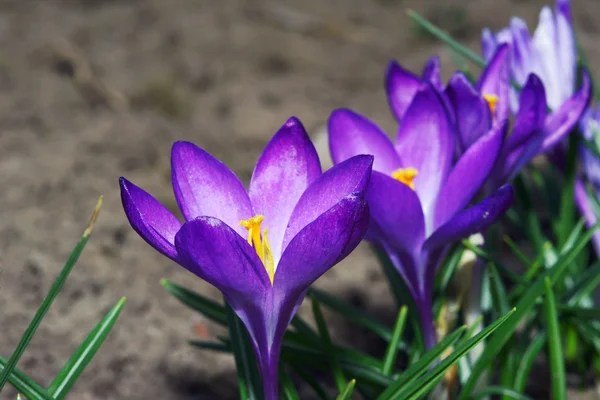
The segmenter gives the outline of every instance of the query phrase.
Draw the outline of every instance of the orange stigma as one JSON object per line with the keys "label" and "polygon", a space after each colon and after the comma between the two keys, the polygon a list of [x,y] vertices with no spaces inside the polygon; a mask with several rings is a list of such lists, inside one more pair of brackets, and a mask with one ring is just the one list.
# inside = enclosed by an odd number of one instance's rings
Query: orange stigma
{"label": "orange stigma", "polygon": [[484,94],[483,97],[486,101],[488,104],[488,106],[492,115],[493,116],[494,116],[496,109],[497,104],[499,99],[497,95],[492,95]]}
{"label": "orange stigma", "polygon": [[416,176],[417,176],[418,172],[415,168],[401,168],[392,172],[392,177],[400,182],[405,184],[414,190],[415,189],[413,181]]}
{"label": "orange stigma", "polygon": [[265,229],[261,238],[261,224],[265,217],[261,215],[256,215],[256,216],[240,222],[240,225],[248,230],[248,242],[255,250],[263,264],[269,277],[271,284],[273,284],[275,270],[273,257],[268,240],[267,233],[267,229]]}

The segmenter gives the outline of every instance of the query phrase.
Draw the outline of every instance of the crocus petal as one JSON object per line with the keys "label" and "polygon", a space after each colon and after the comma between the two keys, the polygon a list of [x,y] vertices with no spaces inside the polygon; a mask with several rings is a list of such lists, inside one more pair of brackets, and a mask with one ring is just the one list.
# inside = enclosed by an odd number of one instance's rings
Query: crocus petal
{"label": "crocus petal", "polygon": [[[568,96],[572,94],[575,81],[575,73],[576,63],[574,49],[575,44],[573,34],[569,35],[564,35],[564,29],[562,37],[559,37],[557,22],[551,9],[547,6],[542,8],[539,19],[539,23],[533,36],[532,42],[536,52],[534,71],[539,73],[545,85],[547,93],[549,106],[554,110],[558,109]],[[572,64],[567,68],[562,68],[564,63]],[[568,51],[564,54],[560,53],[563,49]],[[561,44],[561,39],[566,42]]]}
{"label": "crocus petal", "polygon": [[175,244],[179,257],[179,263],[191,272],[221,290],[226,297],[234,300],[239,297],[246,299],[262,295],[271,285],[265,267],[253,248],[242,237],[223,221],[213,217],[204,216],[185,223],[175,237]]}
{"label": "crocus petal", "polygon": [[491,95],[496,96],[497,100],[495,107],[494,119],[498,121],[509,118],[510,103],[509,99],[510,91],[509,51],[509,46],[506,44],[500,45],[480,77],[477,87],[478,91],[483,95]]}
{"label": "crocus petal", "polygon": [[[581,179],[577,179],[575,183],[574,192],[574,197],[575,203],[580,213],[583,217],[588,228],[592,228],[598,221],[598,217],[596,214],[586,191],[585,185]],[[600,230],[596,229],[592,237],[592,241],[596,254],[600,256]]]}
{"label": "crocus petal", "polygon": [[480,203],[458,214],[451,219],[435,231],[424,244],[423,249],[429,253],[443,246],[447,245],[476,233],[483,231],[493,224],[509,207],[512,202],[513,196],[513,191],[511,185],[505,185],[499,189]]}
{"label": "crocus petal", "polygon": [[525,21],[517,17],[513,17],[510,22],[511,48],[511,71],[518,84],[522,85],[525,83],[528,76],[533,71],[532,58],[532,47],[531,38]]}
{"label": "crocus petal", "polygon": [[555,10],[556,32],[557,46],[558,44],[557,52],[560,56],[557,61],[560,65],[562,81],[562,98],[565,99],[572,94],[575,88],[575,84],[577,67],[577,55],[576,42],[572,23],[569,0],[557,0]]}
{"label": "crocus petal", "polygon": [[488,28],[484,28],[482,31],[481,42],[483,58],[488,62],[493,56],[495,52],[498,45],[495,37],[492,31]]}
{"label": "crocus petal", "polygon": [[442,184],[445,180],[451,166],[453,151],[453,127],[450,122],[445,108],[439,95],[432,85],[425,83],[417,92],[400,126],[395,147],[405,168],[414,168],[419,172],[414,181],[415,189],[420,198],[423,210],[426,216],[426,224],[428,224],[427,216],[433,205]]}
{"label": "crocus petal", "polygon": [[415,290],[418,285],[418,273],[416,269],[418,252],[425,238],[425,220],[419,199],[414,191],[410,187],[374,170],[366,193],[366,199],[370,208],[371,219],[369,232],[372,232],[372,241],[383,248],[397,259],[392,261],[411,289]]}
{"label": "crocus petal", "polygon": [[243,185],[233,172],[221,162],[205,151],[189,142],[177,142],[173,145],[171,158],[172,170],[172,178],[175,197],[184,216],[188,221],[201,216],[212,216],[220,219],[242,235],[246,234],[245,229],[239,225],[241,221],[253,216],[250,200]]}
{"label": "crocus petal", "polygon": [[[201,217],[185,223],[175,238],[175,243],[179,256],[179,264],[220,290],[228,303],[243,322],[249,332],[264,380],[276,376],[277,365],[271,365],[278,360],[279,348],[274,346],[272,334],[278,321],[281,305],[275,303],[272,287],[264,266],[253,248],[236,232],[221,220],[211,217]],[[264,390],[270,393],[278,389],[267,385]]]}
{"label": "crocus petal", "polygon": [[421,79],[411,72],[403,68],[395,61],[391,61],[386,72],[385,83],[389,105],[398,121],[401,121],[412,100],[420,85]]}
{"label": "crocus petal", "polygon": [[422,80],[425,81],[430,82],[438,91],[442,91],[444,88],[441,79],[441,68],[439,56],[432,56],[426,63],[423,70],[422,76]]}
{"label": "crocus petal", "polygon": [[542,129],[547,113],[547,106],[544,86],[541,80],[534,74],[530,74],[519,98],[519,109],[515,119],[514,130],[508,139],[504,151],[509,152],[519,147],[529,140]]}
{"label": "crocus petal", "polygon": [[508,121],[504,120],[495,125],[489,132],[471,146],[458,161],[449,176],[438,198],[436,206],[434,229],[444,224],[467,205],[485,182],[496,163],[508,128]]}
{"label": "crocus petal", "polygon": [[304,193],[294,209],[284,236],[283,252],[292,239],[305,227],[344,198],[350,195],[363,196],[370,178],[373,161],[373,157],[369,155],[358,155],[336,165],[321,175]]}
{"label": "crocus petal", "polygon": [[342,199],[336,204],[302,229],[289,243],[285,249],[276,272],[273,286],[279,293],[301,293],[325,272],[344,258],[358,245],[364,236],[368,225],[369,215],[367,204],[360,195],[352,194]]}
{"label": "crocus petal", "polygon": [[261,226],[262,230],[267,228],[269,233],[268,237],[275,264],[280,258],[284,232],[293,209],[304,191],[321,173],[319,158],[315,149],[300,121],[296,118],[292,117],[284,124],[271,140],[263,152],[256,165],[249,187],[249,194],[255,213],[265,216]]}
{"label": "crocus petal", "polygon": [[120,179],[121,197],[125,213],[132,227],[144,240],[161,253],[175,261],[179,260],[174,245],[175,236],[182,225],[180,221],[152,196],[126,179],[121,177]]}
{"label": "crocus petal", "polygon": [[590,102],[591,96],[591,86],[589,76],[585,70],[583,73],[582,85],[579,91],[577,92],[561,105],[559,109],[554,111],[546,120],[545,128],[546,134],[543,144],[542,152],[544,152],[551,148],[562,140],[575,126]]}
{"label": "crocus petal", "polygon": [[456,117],[456,122],[460,140],[460,149],[462,153],[467,149],[484,134],[488,132],[492,124],[492,120],[490,110],[488,105],[484,98],[472,87],[467,77],[461,72],[457,72],[451,77],[446,90],[446,94],[455,113]]}
{"label": "crocus petal", "polygon": [[379,227],[380,233],[393,248],[412,253],[416,249],[421,247],[425,237],[425,220],[419,199],[415,192],[406,185],[386,175],[373,171],[366,194],[366,198],[371,210],[371,221]]}
{"label": "crocus petal", "polygon": [[330,151],[335,164],[339,163],[352,157],[361,154],[369,154],[374,156],[374,160],[373,169],[388,174],[401,167],[400,160],[389,137],[375,124],[366,118],[350,110],[344,109],[334,110],[328,121],[329,141]]}

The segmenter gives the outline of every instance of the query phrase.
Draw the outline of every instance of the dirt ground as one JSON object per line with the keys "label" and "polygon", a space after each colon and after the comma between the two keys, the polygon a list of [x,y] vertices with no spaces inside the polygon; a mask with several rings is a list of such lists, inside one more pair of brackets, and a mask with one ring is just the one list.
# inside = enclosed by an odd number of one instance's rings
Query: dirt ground
{"label": "dirt ground", "polygon": [[[453,69],[450,55],[439,43],[428,38],[408,20],[404,10],[411,7],[437,22],[476,50],[482,26],[500,28],[516,13],[534,25],[542,1],[524,0],[327,0],[277,1],[207,0],[0,0],[0,354],[8,358],[84,227],[99,194],[105,195],[105,203],[90,244],[18,366],[46,386],[92,327],[120,297],[127,296],[127,304],[114,331],[72,391],[70,399],[206,399],[231,398],[236,392],[232,358],[190,348],[186,341],[197,334],[198,321],[189,310],[166,294],[158,282],[163,276],[219,299],[218,292],[153,251],[130,228],[121,209],[117,179],[122,174],[174,208],[169,169],[170,145],[177,140],[191,140],[223,160],[245,181],[249,178],[257,156],[276,129],[291,115],[299,116],[317,143],[326,160],[327,156],[322,127],[332,109],[345,106],[364,113],[392,131],[393,124],[381,84],[388,59],[395,58],[408,67],[418,70],[429,55],[440,54],[447,74]],[[389,317],[394,312],[387,287],[366,245],[320,280],[318,285]],[[573,0],[574,14],[584,47],[600,73],[600,24],[592,17],[600,15],[598,0]],[[332,324],[337,339],[362,345],[344,326]],[[15,399],[15,391],[7,387],[0,399]]]}

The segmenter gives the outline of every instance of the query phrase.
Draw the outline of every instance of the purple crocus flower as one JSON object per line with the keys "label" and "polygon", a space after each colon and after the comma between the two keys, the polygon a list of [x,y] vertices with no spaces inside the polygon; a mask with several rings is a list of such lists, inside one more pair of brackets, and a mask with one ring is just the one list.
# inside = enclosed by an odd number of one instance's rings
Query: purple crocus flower
{"label": "purple crocus flower", "polygon": [[307,288],[326,271],[348,255],[362,239],[367,229],[369,215],[364,196],[371,172],[373,157],[369,155],[357,155],[322,174],[317,153],[300,121],[291,117],[271,140],[258,161],[247,192],[235,174],[222,163],[203,150],[190,143],[177,141],[172,148],[172,178],[175,197],[185,220],[183,224],[153,197],[124,178],[120,180],[122,200],[125,212],[132,226],[144,240],[161,253],[219,289],[248,329],[261,370],[266,400],[278,399],[278,363],[283,337],[289,323],[304,298]]}
{"label": "purple crocus flower", "polygon": [[[521,92],[516,94],[517,100],[513,103],[510,98],[512,92],[511,83],[511,53],[514,49],[507,43],[496,45],[489,56],[489,62],[474,86],[462,72],[455,73],[444,88],[440,91],[441,85],[435,85],[439,92],[455,126],[457,137],[457,153],[461,154],[492,128],[494,124],[509,118],[514,103],[514,126],[511,134],[504,144],[497,162],[486,186],[488,192],[511,180],[532,159],[551,150],[573,129],[591,98],[591,83],[584,70],[581,88],[567,100],[557,111],[549,113],[545,88],[541,79],[534,72],[526,75]],[[386,87],[390,106],[400,122],[415,92],[414,87],[425,81],[392,62],[386,75]]]}
{"label": "purple crocus flower", "polygon": [[395,145],[380,128],[366,118],[350,110],[342,109],[333,112],[329,120],[330,149],[334,163],[339,164],[356,155],[365,153],[375,155],[373,171],[366,196],[371,211],[371,219],[366,237],[385,251],[406,283],[415,301],[421,322],[426,347],[431,348],[436,342],[432,311],[432,296],[435,272],[449,244],[487,228],[508,208],[512,200],[512,187],[504,186],[480,203],[465,210],[492,170],[502,147],[507,123],[502,120],[472,144],[455,163],[453,157],[455,136],[454,127],[438,90],[430,83],[421,83],[402,115]]}
{"label": "purple crocus flower", "polygon": [[[588,149],[583,144],[580,150],[582,168],[585,176],[590,184],[597,199],[600,199],[600,160]],[[576,205],[584,218],[589,229],[598,222],[598,216],[588,196],[585,183],[582,178],[578,178],[575,183],[574,197]],[[584,114],[580,123],[580,129],[585,139],[596,143],[600,143],[600,105],[595,109],[589,108]],[[596,230],[592,238],[592,243],[598,257],[600,257],[600,230]]]}
{"label": "purple crocus flower", "polygon": [[[518,85],[523,86],[532,72],[541,79],[546,90],[548,105],[553,110],[558,110],[575,92],[576,87],[577,55],[575,37],[572,22],[569,0],[557,0],[554,12],[547,6],[543,7],[540,13],[538,25],[532,38],[524,20],[514,16],[510,22],[510,26],[500,30],[496,35],[487,28],[482,31],[482,51],[486,62],[490,60],[499,44],[508,43],[511,49],[511,75]],[[518,93],[515,88],[511,95],[511,105],[514,113],[518,111]]]}

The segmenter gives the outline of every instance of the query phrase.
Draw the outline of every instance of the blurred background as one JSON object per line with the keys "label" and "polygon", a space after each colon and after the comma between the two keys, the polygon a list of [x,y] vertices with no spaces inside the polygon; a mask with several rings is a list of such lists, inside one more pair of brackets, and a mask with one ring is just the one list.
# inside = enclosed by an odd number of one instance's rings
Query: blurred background
{"label": "blurred background", "polygon": [[[165,292],[158,282],[164,277],[220,299],[219,293],[151,249],[130,229],[120,206],[118,177],[123,175],[151,193],[172,209],[176,208],[170,184],[170,146],[176,140],[192,141],[226,162],[245,182],[249,179],[256,159],[271,136],[291,115],[299,116],[316,143],[325,165],[329,165],[324,124],[333,108],[348,107],[365,114],[393,133],[395,128],[383,91],[383,77],[388,61],[393,58],[417,72],[431,55],[440,54],[446,78],[455,69],[448,51],[411,22],[404,11],[411,7],[478,51],[480,31],[485,25],[497,29],[508,24],[511,15],[518,15],[535,27],[542,0],[272,0],[0,0],[0,354],[8,358],[82,231],[100,193],[106,200],[90,243],[18,366],[46,386],[87,333],[122,295],[129,299],[114,331],[72,391],[71,399],[199,399],[236,398],[232,357],[196,350],[186,343],[192,337],[211,337],[222,332],[194,315]],[[329,272],[318,285],[392,321],[396,312],[385,282],[368,247],[363,245],[346,261]],[[600,3],[596,0],[573,0],[573,14],[578,34],[592,64],[600,68]],[[331,327],[336,340],[364,347],[371,343],[334,318]],[[17,393],[7,387],[0,399],[14,399]]]}

